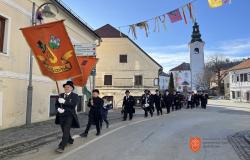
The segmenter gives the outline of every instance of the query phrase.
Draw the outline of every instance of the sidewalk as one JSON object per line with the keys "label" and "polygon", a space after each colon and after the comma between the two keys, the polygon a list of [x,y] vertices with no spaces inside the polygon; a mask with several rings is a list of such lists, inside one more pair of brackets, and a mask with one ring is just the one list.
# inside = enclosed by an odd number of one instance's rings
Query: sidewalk
{"label": "sidewalk", "polygon": [[[1,160],[6,159],[11,156],[32,150],[37,147],[51,142],[56,140],[61,137],[61,131],[60,126],[56,125],[55,126],[54,119],[52,120],[45,121],[43,122],[35,123],[29,126],[22,126],[8,129],[4,130],[0,130],[0,158]],[[83,132],[84,128],[87,124],[88,116],[86,113],[82,113],[78,115],[78,116],[81,126],[81,128],[77,129],[72,129],[73,136],[75,134],[77,134]],[[119,110],[115,111],[111,111],[108,116],[111,123],[116,121],[120,121],[121,119],[121,114]]]}
{"label": "sidewalk", "polygon": [[237,108],[242,109],[250,110],[250,103],[239,102],[235,102],[230,100],[215,100],[209,99],[208,101],[208,105],[212,105],[225,106]]}

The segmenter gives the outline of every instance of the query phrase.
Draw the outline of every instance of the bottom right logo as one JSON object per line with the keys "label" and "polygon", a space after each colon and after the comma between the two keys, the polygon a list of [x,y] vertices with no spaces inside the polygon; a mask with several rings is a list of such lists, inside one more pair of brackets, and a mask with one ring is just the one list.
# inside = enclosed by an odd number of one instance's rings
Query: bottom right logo
{"label": "bottom right logo", "polygon": [[189,146],[192,152],[199,152],[201,147],[201,138],[197,136],[193,137],[190,137],[189,142]]}

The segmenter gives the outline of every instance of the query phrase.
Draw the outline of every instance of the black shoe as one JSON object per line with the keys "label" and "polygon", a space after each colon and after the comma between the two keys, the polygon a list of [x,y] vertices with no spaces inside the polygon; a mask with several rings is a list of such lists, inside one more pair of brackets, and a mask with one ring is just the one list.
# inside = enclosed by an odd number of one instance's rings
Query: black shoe
{"label": "black shoe", "polygon": [[62,147],[58,147],[60,148],[56,149],[56,152],[61,153],[65,152],[64,151],[64,148]]}
{"label": "black shoe", "polygon": [[85,138],[88,136],[88,133],[82,133],[81,132],[80,137]]}
{"label": "black shoe", "polygon": [[97,135],[95,136],[98,136],[102,133],[99,132],[95,134]]}
{"label": "black shoe", "polygon": [[70,139],[68,143],[72,145],[74,143],[74,139]]}
{"label": "black shoe", "polygon": [[106,128],[109,128],[109,124],[108,125],[107,123]]}

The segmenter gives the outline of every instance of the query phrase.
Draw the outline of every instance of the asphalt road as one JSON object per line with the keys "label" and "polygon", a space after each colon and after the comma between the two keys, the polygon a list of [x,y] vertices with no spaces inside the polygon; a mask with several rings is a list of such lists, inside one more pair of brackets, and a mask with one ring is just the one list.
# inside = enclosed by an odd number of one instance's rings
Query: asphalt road
{"label": "asphalt road", "polygon": [[[200,109],[195,109],[191,110],[183,109],[180,111],[173,112],[169,115],[165,114],[163,116],[148,118],[137,117],[132,121],[122,122],[114,124],[108,129],[104,129],[101,136],[97,137],[95,135],[95,131],[91,132],[89,138],[80,138],[76,136],[75,144],[66,148],[65,153],[61,154],[56,154],[54,151],[57,145],[56,143],[49,144],[41,148],[17,157],[14,159],[23,160],[50,160],[54,159],[59,160],[133,160],[240,160],[232,147],[227,140],[227,136],[231,135],[239,131],[250,129],[249,120],[250,122],[250,112],[239,110],[234,110],[221,106],[219,107],[210,107],[206,110]],[[194,152],[191,150],[189,145],[190,137],[199,137],[201,140],[201,147],[198,152]]]}

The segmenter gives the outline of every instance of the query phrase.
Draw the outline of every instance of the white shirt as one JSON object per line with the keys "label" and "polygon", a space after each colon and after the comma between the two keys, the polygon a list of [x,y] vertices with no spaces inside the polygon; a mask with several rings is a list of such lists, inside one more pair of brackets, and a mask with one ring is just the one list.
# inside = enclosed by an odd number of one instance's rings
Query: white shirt
{"label": "white shirt", "polygon": [[66,95],[68,96],[72,93],[70,91],[69,93],[65,93],[64,96],[65,99]]}

